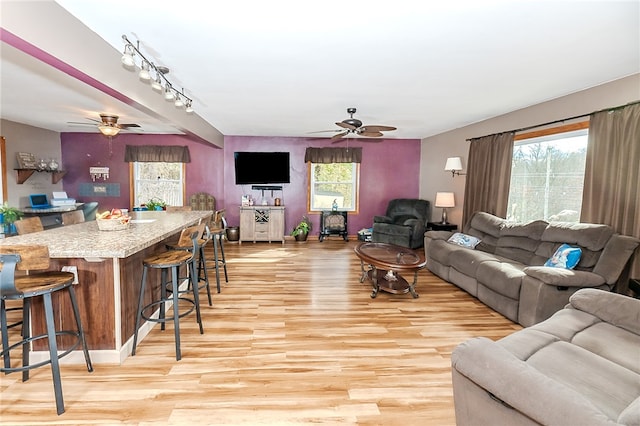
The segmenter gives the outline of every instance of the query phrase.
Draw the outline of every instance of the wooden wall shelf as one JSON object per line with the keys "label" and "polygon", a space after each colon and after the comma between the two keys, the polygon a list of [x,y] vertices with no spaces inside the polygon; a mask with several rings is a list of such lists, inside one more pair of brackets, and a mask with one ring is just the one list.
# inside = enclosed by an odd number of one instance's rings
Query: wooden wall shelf
{"label": "wooden wall shelf", "polygon": [[66,173],[66,171],[57,170],[53,171],[46,170],[26,169],[15,169],[17,173],[17,177],[16,179],[18,184],[23,184],[28,178],[32,176],[34,172],[42,172],[51,173],[52,184],[56,184],[63,178]]}

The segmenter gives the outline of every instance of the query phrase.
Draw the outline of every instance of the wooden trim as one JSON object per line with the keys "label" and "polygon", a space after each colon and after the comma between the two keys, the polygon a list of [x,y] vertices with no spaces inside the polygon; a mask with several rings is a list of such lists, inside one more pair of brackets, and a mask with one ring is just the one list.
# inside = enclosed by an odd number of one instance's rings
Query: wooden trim
{"label": "wooden trim", "polygon": [[135,198],[134,187],[134,164],[133,162],[129,162],[129,188],[130,200],[129,205],[132,210],[135,206],[134,201],[135,203],[134,196]]}
{"label": "wooden trim", "polygon": [[563,125],[558,127],[549,128],[515,135],[514,138],[515,141],[519,140],[523,140],[546,136],[556,134],[579,130],[588,129],[589,127],[589,120],[570,124]]}
{"label": "wooden trim", "polygon": [[7,177],[7,164],[6,149],[6,140],[4,136],[0,136],[0,158],[2,182],[2,202],[8,200]]}

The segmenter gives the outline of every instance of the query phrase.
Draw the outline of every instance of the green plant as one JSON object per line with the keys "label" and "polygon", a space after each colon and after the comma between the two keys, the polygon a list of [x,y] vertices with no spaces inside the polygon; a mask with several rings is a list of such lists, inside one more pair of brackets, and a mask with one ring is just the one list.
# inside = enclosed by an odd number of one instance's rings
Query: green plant
{"label": "green plant", "polygon": [[158,210],[157,207],[160,207],[162,210],[165,206],[166,208],[166,203],[162,200],[154,198],[152,198],[144,205],[146,206],[148,210]]}
{"label": "green plant", "polygon": [[303,216],[300,222],[293,229],[291,233],[292,236],[296,236],[302,234],[308,234],[312,229],[312,224],[307,216]]}
{"label": "green plant", "polygon": [[11,224],[23,217],[24,213],[17,208],[9,206],[6,201],[0,208],[0,214],[2,214],[4,218],[4,223]]}

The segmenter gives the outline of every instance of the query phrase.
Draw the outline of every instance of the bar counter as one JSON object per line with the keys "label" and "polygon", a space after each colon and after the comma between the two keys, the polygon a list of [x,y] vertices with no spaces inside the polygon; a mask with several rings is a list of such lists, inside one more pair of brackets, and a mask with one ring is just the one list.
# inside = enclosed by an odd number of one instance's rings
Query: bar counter
{"label": "bar counter", "polygon": [[[213,211],[191,211],[167,213],[163,211],[131,212],[132,221],[128,229],[117,231],[100,231],[95,220],[29,234],[0,239],[0,245],[48,245],[51,259],[51,270],[60,270],[66,266],[77,267],[79,282],[76,289],[81,316],[88,346],[94,363],[121,363],[130,353],[135,324],[138,294],[142,272],[142,259],[166,249],[165,244],[176,239],[181,230],[211,216]],[[74,328],[73,317],[66,294],[61,299],[53,298],[60,310],[57,327]],[[39,333],[44,330],[44,320],[40,314],[32,317],[34,332]],[[153,291],[146,293],[149,302],[159,288],[159,274],[149,274],[148,279],[155,283]],[[43,359],[47,355],[42,344],[36,340],[33,355],[34,362],[38,359],[38,351],[42,351]],[[84,363],[81,351],[64,358],[70,362]],[[146,323],[141,329],[139,339],[147,334],[152,326]],[[60,347],[65,348],[70,342],[63,338]],[[34,312],[40,312],[41,306],[34,306]]]}

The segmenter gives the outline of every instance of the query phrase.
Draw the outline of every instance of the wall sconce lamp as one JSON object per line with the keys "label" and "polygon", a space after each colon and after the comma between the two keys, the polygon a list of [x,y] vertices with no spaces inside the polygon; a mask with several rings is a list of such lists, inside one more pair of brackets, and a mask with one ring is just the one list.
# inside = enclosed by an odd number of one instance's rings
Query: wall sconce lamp
{"label": "wall sconce lamp", "polygon": [[448,224],[447,219],[447,213],[446,209],[449,208],[455,207],[454,194],[453,192],[436,192],[435,207],[438,208],[442,208],[442,219],[441,224]]}
{"label": "wall sconce lamp", "polygon": [[452,177],[455,177],[455,175],[465,175],[465,173],[459,173],[462,169],[461,157],[448,157],[446,163],[444,171],[451,171],[452,173]]}

